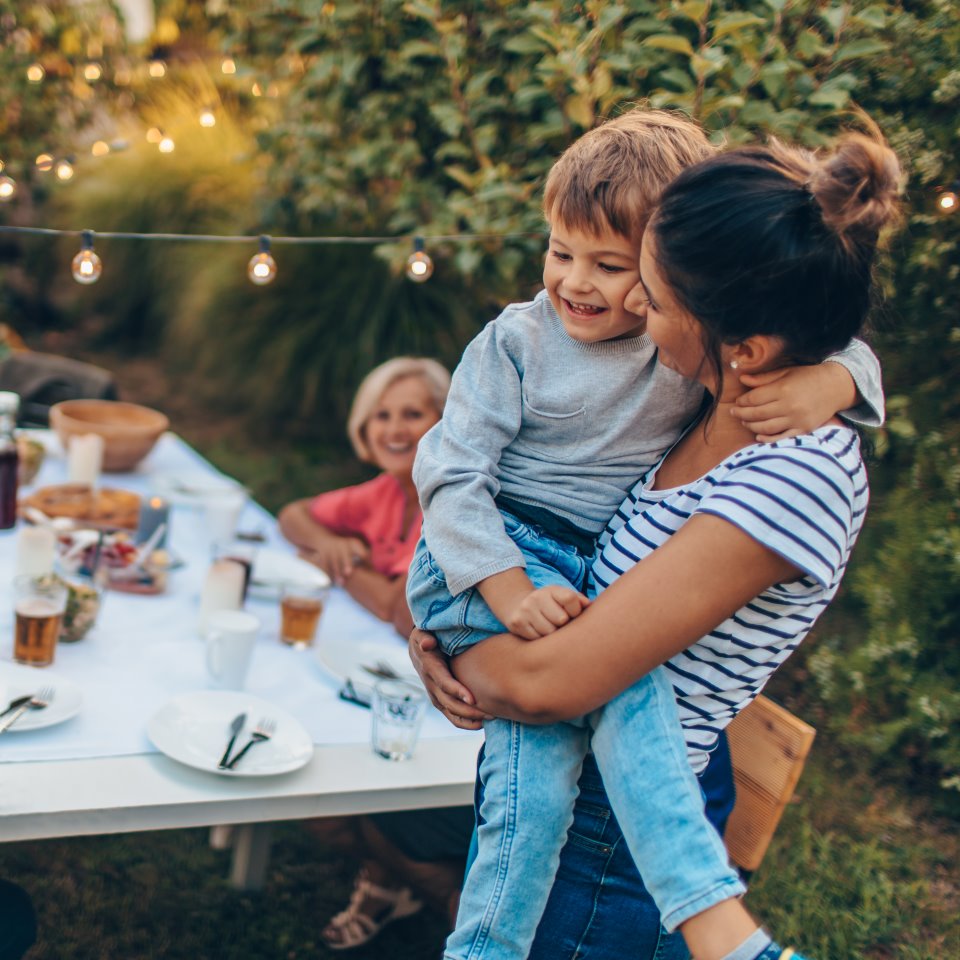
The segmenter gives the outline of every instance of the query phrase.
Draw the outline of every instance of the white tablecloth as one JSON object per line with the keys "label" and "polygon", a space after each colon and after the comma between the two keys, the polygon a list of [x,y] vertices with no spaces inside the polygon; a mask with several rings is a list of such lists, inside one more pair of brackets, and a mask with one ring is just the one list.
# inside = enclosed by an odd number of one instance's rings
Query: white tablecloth
{"label": "white tablecloth", "polygon": [[[77,644],[59,644],[53,666],[36,670],[38,686],[61,675],[81,687],[83,707],[75,718],[45,729],[4,734],[0,739],[0,762],[105,757],[157,752],[146,735],[147,720],[175,694],[210,688],[204,666],[204,646],[196,631],[200,592],[209,561],[209,544],[198,508],[174,506],[171,519],[169,547],[187,563],[171,575],[166,594],[148,597],[108,591],[95,631]],[[298,718],[317,744],[361,743],[369,737],[369,711],[338,699],[341,682],[319,663],[318,647],[301,651],[284,646],[278,639],[279,606],[276,601],[250,599],[246,607],[261,620],[262,627],[245,688],[252,694],[278,704]],[[406,646],[393,630],[360,607],[343,591],[334,590],[321,623],[317,645],[351,643],[378,644],[394,659]],[[167,434],[134,474],[104,475],[103,484],[150,494],[155,477],[163,474],[194,475],[214,469],[174,435]],[[15,671],[27,669],[11,663],[13,627],[11,580],[14,572],[16,532],[0,532],[0,693]],[[267,538],[265,547],[293,551],[278,535],[273,517],[251,502],[240,519],[240,530],[259,529]],[[65,463],[54,437],[46,436],[51,452],[34,486],[64,481]],[[478,735],[458,731],[430,707],[421,736],[428,739]]]}

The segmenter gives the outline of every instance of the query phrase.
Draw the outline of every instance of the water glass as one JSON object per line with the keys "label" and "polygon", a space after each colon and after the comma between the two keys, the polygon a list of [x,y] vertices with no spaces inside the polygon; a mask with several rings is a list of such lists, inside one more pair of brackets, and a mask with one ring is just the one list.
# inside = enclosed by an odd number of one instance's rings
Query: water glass
{"label": "water glass", "polygon": [[412,756],[426,710],[426,693],[405,681],[381,680],[375,685],[372,706],[371,742],[373,751],[381,757],[391,760],[406,760]]}

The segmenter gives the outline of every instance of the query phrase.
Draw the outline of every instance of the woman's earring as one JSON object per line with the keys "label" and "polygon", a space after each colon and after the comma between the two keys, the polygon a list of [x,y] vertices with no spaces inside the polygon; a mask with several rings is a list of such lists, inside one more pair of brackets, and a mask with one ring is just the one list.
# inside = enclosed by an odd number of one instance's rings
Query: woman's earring
{"label": "woman's earring", "polygon": [[737,360],[731,360],[729,365],[731,369],[736,370],[738,369],[739,365]]}

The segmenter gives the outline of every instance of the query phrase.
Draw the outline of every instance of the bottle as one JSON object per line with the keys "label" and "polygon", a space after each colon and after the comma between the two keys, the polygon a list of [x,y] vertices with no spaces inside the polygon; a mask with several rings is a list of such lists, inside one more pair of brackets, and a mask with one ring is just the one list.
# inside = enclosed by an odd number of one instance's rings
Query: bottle
{"label": "bottle", "polygon": [[20,401],[18,394],[11,392],[0,391],[0,530],[13,528],[17,518],[17,502],[19,457],[16,439],[14,433]]}

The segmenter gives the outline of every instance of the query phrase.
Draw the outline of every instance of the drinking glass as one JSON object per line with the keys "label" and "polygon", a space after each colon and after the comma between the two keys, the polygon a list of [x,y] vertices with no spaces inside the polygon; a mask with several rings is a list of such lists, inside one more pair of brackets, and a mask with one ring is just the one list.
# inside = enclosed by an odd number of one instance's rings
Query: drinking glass
{"label": "drinking glass", "polygon": [[69,591],[65,584],[52,576],[35,577],[31,576],[18,576],[14,581],[15,636],[14,641],[14,659],[18,662],[35,666],[47,666],[54,661],[57,640],[60,634]]}
{"label": "drinking glass", "polygon": [[375,685],[372,706],[371,746],[374,752],[384,758],[397,761],[409,759],[413,753],[426,710],[426,693],[405,681],[381,680]]}
{"label": "drinking glass", "polygon": [[315,639],[318,625],[325,605],[329,587],[292,583],[284,586],[281,601],[281,639],[284,643],[299,648],[304,648],[312,645]]}

